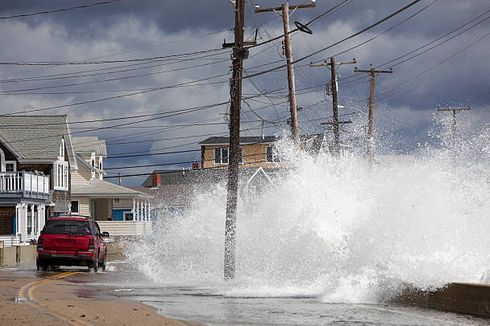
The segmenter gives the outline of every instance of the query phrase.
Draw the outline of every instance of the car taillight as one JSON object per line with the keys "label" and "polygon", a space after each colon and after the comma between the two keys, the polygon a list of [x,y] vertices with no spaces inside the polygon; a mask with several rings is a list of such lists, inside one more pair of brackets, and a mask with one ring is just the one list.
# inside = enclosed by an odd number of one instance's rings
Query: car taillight
{"label": "car taillight", "polygon": [[91,251],[95,250],[95,244],[94,239],[92,236],[89,241],[89,251]]}
{"label": "car taillight", "polygon": [[43,238],[44,237],[40,236],[37,243],[37,250],[42,250],[43,248]]}

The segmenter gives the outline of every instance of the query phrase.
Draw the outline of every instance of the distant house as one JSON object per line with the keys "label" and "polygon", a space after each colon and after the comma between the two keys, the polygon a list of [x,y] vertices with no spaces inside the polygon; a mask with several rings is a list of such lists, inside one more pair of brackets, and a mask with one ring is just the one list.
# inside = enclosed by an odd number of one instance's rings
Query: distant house
{"label": "distant house", "polygon": [[[153,198],[151,204],[155,209],[154,214],[161,216],[171,216],[182,212],[192,205],[195,197],[210,190],[213,186],[219,184],[226,185],[228,174],[229,137],[211,137],[200,142],[201,148],[201,161],[200,165],[187,170],[174,170],[154,171],[137,190],[150,194]],[[279,175],[289,168],[281,160],[274,146],[281,138],[273,136],[257,137],[241,137],[240,141],[241,155],[241,162],[239,172],[240,193],[248,193],[248,198],[255,199],[260,192],[269,187],[273,186]],[[324,143],[323,135],[304,135],[300,137],[302,149],[314,153],[318,153]]]}
{"label": "distant house", "polygon": [[[282,164],[278,164],[281,160],[274,147],[276,142],[280,140],[280,137],[274,136],[255,136],[251,137],[240,137],[240,163],[245,167],[249,168],[253,167],[267,169],[279,167]],[[230,137],[210,137],[200,142],[201,146],[201,168],[218,168],[227,166],[229,162],[229,147]],[[323,134],[315,134],[311,135],[303,135],[299,138],[304,149],[315,152],[319,151],[324,142]]]}
{"label": "distant house", "polygon": [[[192,170],[154,171],[152,175],[145,180],[141,187],[134,188],[151,196],[152,215],[156,216],[165,216],[179,214],[191,205],[196,197],[204,193],[209,192],[212,187],[218,184],[226,186],[228,169],[190,169]],[[242,167],[239,172],[239,177],[241,186],[241,191],[253,190],[258,192],[272,184],[280,171],[280,169],[271,169],[266,172],[260,167],[256,167],[252,168]]]}
{"label": "distant house", "polygon": [[69,211],[71,186],[70,169],[77,169],[66,115],[57,116],[0,116],[0,241],[4,241],[5,245],[24,244],[38,237],[47,217]]}
{"label": "distant house", "polygon": [[[274,144],[279,138],[275,136],[267,136],[263,137],[240,137],[240,163],[245,164],[249,167],[257,167],[262,166],[267,168],[272,163],[278,162],[279,160],[274,151]],[[229,162],[229,137],[210,137],[200,142],[201,146],[201,168],[214,168],[226,166]]]}
{"label": "distant house", "polygon": [[150,196],[142,192],[104,181],[104,160],[107,156],[106,144],[104,140],[100,140],[96,137],[73,137],[73,144],[78,168],[72,171],[72,183],[71,212],[92,217],[98,222],[102,230],[115,235],[140,235],[149,227],[150,215]]}

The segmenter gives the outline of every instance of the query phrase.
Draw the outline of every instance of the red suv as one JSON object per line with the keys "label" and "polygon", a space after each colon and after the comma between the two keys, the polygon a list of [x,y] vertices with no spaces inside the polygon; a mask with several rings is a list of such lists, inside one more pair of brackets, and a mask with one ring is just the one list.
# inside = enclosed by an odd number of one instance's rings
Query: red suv
{"label": "red suv", "polygon": [[49,267],[57,266],[61,265],[66,266],[87,266],[97,272],[100,266],[105,271],[107,252],[107,246],[103,239],[109,236],[108,232],[100,232],[100,228],[96,222],[90,218],[77,216],[62,216],[48,219],[42,231],[37,243],[37,261],[36,259],[37,270],[45,270]]}

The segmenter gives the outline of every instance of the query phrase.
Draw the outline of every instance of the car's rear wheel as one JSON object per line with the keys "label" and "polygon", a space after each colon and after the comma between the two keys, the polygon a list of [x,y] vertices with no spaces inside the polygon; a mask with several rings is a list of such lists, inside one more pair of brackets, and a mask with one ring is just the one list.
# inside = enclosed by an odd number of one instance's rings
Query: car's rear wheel
{"label": "car's rear wheel", "polygon": [[99,261],[98,263],[98,258],[95,258],[92,263],[92,267],[95,274],[96,273],[98,272]]}
{"label": "car's rear wheel", "polygon": [[106,263],[105,258],[103,261],[99,261],[98,266],[103,270],[101,271],[105,271],[106,267]]}
{"label": "car's rear wheel", "polygon": [[105,251],[104,258],[103,260],[99,262],[99,267],[101,267],[103,272],[104,270],[105,272],[106,267],[107,251]]}
{"label": "car's rear wheel", "polygon": [[45,271],[47,270],[47,266],[46,262],[43,261],[38,259],[36,262],[37,271]]}

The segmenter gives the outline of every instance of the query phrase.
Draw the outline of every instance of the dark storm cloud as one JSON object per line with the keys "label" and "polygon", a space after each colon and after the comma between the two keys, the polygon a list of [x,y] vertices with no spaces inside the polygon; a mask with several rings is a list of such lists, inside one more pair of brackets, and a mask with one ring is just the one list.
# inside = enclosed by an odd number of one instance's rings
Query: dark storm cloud
{"label": "dark storm cloud", "polygon": [[[6,46],[0,48],[2,61],[72,60],[130,58],[188,52],[205,49],[219,48],[224,38],[231,42],[234,21],[232,4],[227,0],[123,0],[116,3],[66,12],[0,21],[0,36]],[[377,81],[376,112],[376,126],[382,136],[393,140],[388,147],[396,152],[415,148],[418,142],[424,143],[433,120],[432,114],[438,105],[475,105],[474,114],[488,120],[483,113],[490,108],[490,69],[486,62],[490,49],[489,38],[483,39],[460,54],[449,60],[452,55],[488,32],[488,21],[439,47],[394,68],[394,74],[380,76]],[[48,87],[97,81],[103,78],[124,77],[141,74],[145,76],[49,89],[63,94],[55,95],[0,96],[1,112],[11,112],[109,97],[126,91],[165,86],[229,72],[229,52],[222,52],[215,61],[204,59],[116,74],[105,77],[78,77],[67,80],[0,84],[1,91],[43,86]],[[439,0],[426,10],[367,44],[340,56],[338,60],[357,59],[359,68],[367,69],[371,63],[376,66],[429,42],[489,9],[487,0]],[[104,117],[163,112],[225,101],[229,98],[226,76],[215,80],[221,84],[163,90],[121,99],[94,103],[45,113],[69,113],[71,121]],[[186,149],[196,149],[201,138],[174,140],[179,137],[226,132],[226,124],[173,129],[165,128],[153,135],[151,126],[208,122],[223,122],[227,107],[223,106],[184,115],[141,123],[148,129],[120,128],[102,130],[92,133],[108,140],[110,153],[156,150],[181,145]],[[410,2],[385,0],[352,0],[343,8],[311,25],[313,35],[293,34],[294,58],[300,58],[358,31]],[[309,61],[322,60],[381,33],[433,1],[420,1],[417,6],[353,40],[330,49],[296,65],[296,79],[298,89],[327,84],[328,70],[307,67]],[[340,68],[340,103],[347,107],[341,112],[356,121],[354,128],[363,129],[367,117],[358,111],[365,111],[369,88],[366,75],[363,81],[344,85],[341,79],[354,74],[352,65]],[[318,119],[329,119],[332,102],[321,89],[298,96],[298,105],[307,108],[300,113],[302,131],[319,132],[323,130]],[[280,0],[249,0],[247,4],[246,35],[253,35],[255,28],[259,28],[260,42],[282,33],[281,18],[275,13],[257,15],[253,11],[254,4],[266,7],[280,5]],[[15,15],[92,3],[97,1],[29,0],[0,0],[0,16]],[[250,50],[250,58],[245,62],[246,74],[285,63],[263,64],[283,59],[281,40]],[[247,101],[263,119],[270,120],[288,116],[285,88],[275,99],[260,98]],[[10,67],[0,66],[0,79],[14,78],[77,71],[99,67]],[[247,80],[244,84],[244,94],[257,94],[256,86],[263,92],[286,86],[286,71],[282,70],[253,78],[255,86]],[[109,161],[107,166],[186,161],[195,160],[197,155],[191,153],[173,156],[147,157]],[[304,23],[342,1],[317,0],[317,8],[293,12],[290,20]],[[271,125],[264,125],[266,134],[281,133],[284,124],[276,128]],[[244,104],[243,120],[259,120]],[[163,71],[215,62],[226,60],[212,65],[163,73]],[[245,135],[256,135],[262,132],[260,123],[249,123],[247,127],[257,127]],[[117,144],[124,141],[149,140],[141,143]],[[259,109],[272,103],[275,108]]]}
{"label": "dark storm cloud", "polygon": [[[26,23],[36,25],[48,20],[62,26],[72,33],[82,36],[98,37],[99,32],[103,34],[105,28],[113,24],[130,19],[140,20],[143,24],[156,24],[162,31],[171,32],[177,32],[183,30],[215,29],[219,30],[231,28],[233,21],[233,6],[225,0],[221,1],[194,0],[190,1],[173,0],[169,1],[145,0],[122,0],[122,1],[94,7],[34,17],[22,18]],[[0,12],[1,16],[41,11],[97,2],[93,1],[68,2],[61,0],[27,0],[23,1],[8,0],[0,2]]]}

